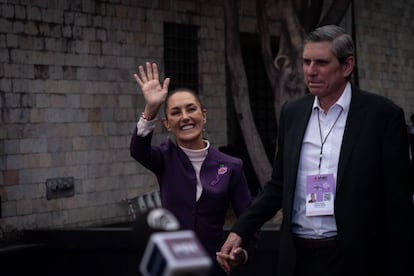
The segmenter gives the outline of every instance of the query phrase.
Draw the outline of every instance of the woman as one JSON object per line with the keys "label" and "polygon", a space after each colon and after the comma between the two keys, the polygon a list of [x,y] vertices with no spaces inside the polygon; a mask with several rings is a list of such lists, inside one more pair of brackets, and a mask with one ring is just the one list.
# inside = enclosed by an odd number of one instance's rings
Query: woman
{"label": "woman", "polygon": [[[159,183],[162,207],[171,211],[178,218],[182,229],[188,229],[193,230],[213,261],[214,265],[211,275],[225,275],[224,271],[215,263],[216,254],[224,241],[225,235],[223,228],[227,211],[230,205],[237,216],[250,205],[251,199],[241,160],[222,153],[210,146],[210,142],[203,138],[203,128],[207,121],[206,112],[195,92],[185,87],[168,92],[169,77],[160,84],[157,64],[146,62],[146,71],[143,66],[139,66],[139,74],[133,74],[140,87],[146,102],[145,108],[132,135],[130,149],[132,157],[155,174]],[[158,112],[163,102],[165,115],[163,122],[166,129],[174,135],[175,141],[168,139],[159,145],[151,146],[151,140]],[[240,252],[238,262],[246,261],[246,255]]]}

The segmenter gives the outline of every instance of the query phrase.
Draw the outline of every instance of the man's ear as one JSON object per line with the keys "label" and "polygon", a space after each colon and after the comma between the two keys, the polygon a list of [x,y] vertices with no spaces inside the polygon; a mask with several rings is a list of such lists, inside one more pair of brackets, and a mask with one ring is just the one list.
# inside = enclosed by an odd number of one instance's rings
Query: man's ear
{"label": "man's ear", "polygon": [[345,78],[346,78],[351,75],[354,69],[355,64],[355,60],[354,56],[349,56],[343,64],[343,73]]}

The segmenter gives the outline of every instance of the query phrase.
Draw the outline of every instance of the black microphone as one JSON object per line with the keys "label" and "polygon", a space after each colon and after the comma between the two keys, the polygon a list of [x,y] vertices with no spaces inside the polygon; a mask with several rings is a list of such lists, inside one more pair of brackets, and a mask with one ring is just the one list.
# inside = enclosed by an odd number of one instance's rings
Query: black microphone
{"label": "black microphone", "polygon": [[[134,227],[134,233],[140,257],[140,272],[145,276],[203,276],[208,275],[212,265],[212,261],[197,238],[194,232],[190,230],[179,230],[180,226],[178,221],[174,215],[169,211],[163,208],[154,208],[137,217]],[[141,251],[143,244],[145,244],[145,250]]]}

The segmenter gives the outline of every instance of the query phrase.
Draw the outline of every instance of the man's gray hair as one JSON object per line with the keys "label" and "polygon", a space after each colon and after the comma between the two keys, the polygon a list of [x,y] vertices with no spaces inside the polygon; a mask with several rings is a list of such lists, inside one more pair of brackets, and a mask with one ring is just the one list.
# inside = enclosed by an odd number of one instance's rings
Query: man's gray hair
{"label": "man's gray hair", "polygon": [[305,38],[304,42],[305,44],[313,42],[326,42],[324,41],[332,42],[332,47],[331,52],[336,56],[340,63],[344,63],[349,56],[354,56],[355,49],[353,41],[351,36],[342,28],[336,25],[326,25],[318,28],[309,33]]}

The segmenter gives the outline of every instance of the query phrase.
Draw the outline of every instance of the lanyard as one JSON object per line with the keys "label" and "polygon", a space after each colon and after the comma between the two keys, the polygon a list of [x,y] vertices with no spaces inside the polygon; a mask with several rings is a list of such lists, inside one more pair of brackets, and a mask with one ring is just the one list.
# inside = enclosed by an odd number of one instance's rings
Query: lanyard
{"label": "lanyard", "polygon": [[323,138],[322,133],[320,122],[319,108],[318,111],[317,109],[319,131],[320,135],[321,143],[321,147],[320,152],[318,170],[320,175],[320,172],[321,164],[323,153],[323,147],[326,141],[332,130],[336,124],[340,117],[343,111],[343,108],[341,108],[341,110],[333,124],[329,130],[325,138]]}

